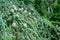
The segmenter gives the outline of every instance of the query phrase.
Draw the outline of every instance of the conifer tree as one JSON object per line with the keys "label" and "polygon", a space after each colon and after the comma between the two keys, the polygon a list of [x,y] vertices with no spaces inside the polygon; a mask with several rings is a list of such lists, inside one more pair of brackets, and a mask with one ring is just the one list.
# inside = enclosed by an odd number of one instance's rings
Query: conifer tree
{"label": "conifer tree", "polygon": [[43,17],[37,12],[32,4],[26,4],[25,1],[27,2],[27,0],[23,1],[25,0],[0,0],[0,40],[60,40],[60,35],[59,37],[60,33],[60,28],[57,26],[52,25],[52,23],[45,18]]}

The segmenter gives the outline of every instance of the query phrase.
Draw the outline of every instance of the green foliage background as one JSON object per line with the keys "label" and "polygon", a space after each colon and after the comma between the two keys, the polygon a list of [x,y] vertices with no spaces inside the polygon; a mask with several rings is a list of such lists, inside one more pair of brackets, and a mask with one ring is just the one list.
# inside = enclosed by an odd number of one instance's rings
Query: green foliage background
{"label": "green foliage background", "polygon": [[54,1],[50,0],[0,0],[0,40],[60,40],[60,23],[59,18],[60,20],[59,14],[60,16],[59,12],[60,14],[59,9],[60,11],[59,7],[60,8],[59,4],[60,4],[59,0],[52,0]]}
{"label": "green foliage background", "polygon": [[[39,13],[40,14],[49,20],[56,26],[56,25],[60,26],[60,10],[59,12],[60,8],[60,0],[47,0],[49,1],[45,0],[36,0],[35,4],[37,5],[35,5],[36,9]],[[50,12],[48,12],[48,7],[50,7]]]}

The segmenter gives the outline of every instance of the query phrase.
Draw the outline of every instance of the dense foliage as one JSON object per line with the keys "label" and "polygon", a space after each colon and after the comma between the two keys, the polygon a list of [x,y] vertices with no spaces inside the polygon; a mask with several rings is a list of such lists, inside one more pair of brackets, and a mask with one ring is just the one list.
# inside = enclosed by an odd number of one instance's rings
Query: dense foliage
{"label": "dense foliage", "polygon": [[[57,1],[51,2],[53,1],[48,1],[44,0],[46,1],[42,0],[0,0],[0,40],[60,40],[60,29],[59,24],[55,23],[57,24],[53,23],[56,22],[56,17],[58,20],[59,16],[58,18],[59,12],[59,0],[57,3]],[[51,7],[51,10],[48,9]],[[55,4],[53,3],[55,2]],[[47,4],[48,3],[50,4]],[[58,21],[59,23],[59,20]],[[57,26],[54,26],[55,25]]]}
{"label": "dense foliage", "polygon": [[36,0],[35,3],[35,8],[39,13],[39,14],[43,16],[49,20],[56,26],[56,25],[60,26],[60,0]]}

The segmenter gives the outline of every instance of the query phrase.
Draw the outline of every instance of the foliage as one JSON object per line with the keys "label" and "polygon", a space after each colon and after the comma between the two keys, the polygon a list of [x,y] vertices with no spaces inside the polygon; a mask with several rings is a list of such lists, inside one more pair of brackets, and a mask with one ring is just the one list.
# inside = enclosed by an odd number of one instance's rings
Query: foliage
{"label": "foliage", "polygon": [[60,26],[60,10],[59,12],[60,8],[60,0],[36,0],[35,3],[35,8],[39,13],[40,15],[46,18],[52,22],[56,27],[56,25]]}
{"label": "foliage", "polygon": [[0,0],[0,40],[60,40],[60,27],[52,25],[52,23],[45,18],[41,16],[42,15],[38,13],[34,8],[34,6],[33,7],[34,4],[33,2],[33,5],[31,4],[26,4],[27,1],[29,2],[31,1],[26,0],[21,1],[23,0]]}

